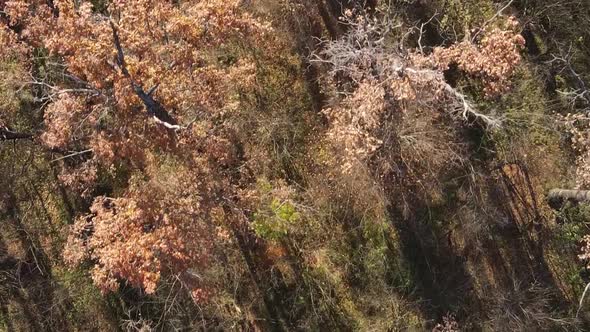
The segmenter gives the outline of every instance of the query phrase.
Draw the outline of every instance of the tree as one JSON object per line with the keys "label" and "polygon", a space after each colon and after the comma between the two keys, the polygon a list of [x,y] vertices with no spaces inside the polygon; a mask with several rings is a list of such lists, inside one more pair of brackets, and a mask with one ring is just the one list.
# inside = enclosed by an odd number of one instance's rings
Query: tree
{"label": "tree", "polygon": [[486,97],[491,99],[510,89],[510,79],[521,60],[519,51],[524,45],[524,38],[517,33],[518,21],[510,16],[494,28],[486,28],[481,35],[447,47],[435,47],[429,55],[421,48],[407,50],[401,42],[392,41],[399,32],[399,25],[386,15],[373,15],[347,10],[342,18],[349,30],[341,39],[323,41],[323,49],[313,56],[313,61],[327,66],[330,80],[336,88],[334,106],[323,110],[332,125],[327,137],[340,149],[344,171],[350,171],[356,162],[371,163],[379,155],[390,155],[387,169],[400,173],[394,177],[429,177],[428,173],[445,170],[450,163],[462,163],[460,139],[456,135],[460,122],[492,130],[501,126],[501,119],[478,110],[464,93],[447,81],[444,74],[454,66],[463,74],[479,82]]}
{"label": "tree", "polygon": [[[103,6],[93,6],[90,1],[6,1],[4,10],[8,19],[3,23],[0,37],[16,46],[9,51],[3,50],[2,56],[20,57],[31,69],[33,81],[29,83],[43,90],[44,131],[39,140],[49,148],[72,152],[64,158],[61,179],[73,189],[91,198],[99,173],[110,172],[124,166],[133,170],[128,180],[130,184],[115,197],[98,196],[94,198],[88,215],[80,216],[73,226],[65,257],[73,265],[89,259],[93,262],[93,280],[104,292],[115,290],[122,279],[153,294],[162,273],[178,275],[195,295],[202,294],[187,270],[204,266],[217,235],[216,229],[244,219],[221,214],[236,190],[224,172],[227,167],[238,162],[230,122],[219,120],[229,116],[240,105],[234,97],[237,85],[242,88],[252,83],[251,76],[255,67],[246,54],[237,54],[231,62],[220,62],[216,55],[230,41],[261,39],[271,31],[264,23],[241,11],[239,1],[172,2],[136,0],[121,2],[108,2]],[[48,75],[39,75],[28,60],[33,51],[41,55],[41,66]],[[25,138],[25,134],[14,133],[4,130],[6,138]],[[227,224],[213,225],[221,217]],[[171,168],[167,169],[156,166],[164,164]]]}

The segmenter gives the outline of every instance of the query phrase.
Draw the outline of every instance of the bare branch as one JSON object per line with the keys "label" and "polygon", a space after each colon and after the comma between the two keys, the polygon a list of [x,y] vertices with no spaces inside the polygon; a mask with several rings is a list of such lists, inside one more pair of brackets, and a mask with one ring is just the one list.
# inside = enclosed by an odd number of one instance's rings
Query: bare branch
{"label": "bare branch", "polygon": [[590,287],[590,283],[588,283],[585,287],[585,288],[582,295],[580,299],[578,308],[576,312],[576,316],[574,317],[578,318],[580,312],[582,307],[585,296],[587,292]]}
{"label": "bare branch", "polygon": [[574,45],[570,45],[567,52],[558,56],[552,53],[552,59],[545,62],[548,64],[561,66],[561,68],[558,67],[560,74],[565,72],[569,73],[569,75],[575,82],[575,87],[570,89],[556,90],[566,101],[568,101],[572,109],[581,108],[585,110],[590,109],[590,90],[581,75],[574,68],[572,64],[572,58],[574,54],[572,49]]}
{"label": "bare branch", "polygon": [[434,12],[436,13],[427,21],[421,24],[419,31],[419,35],[418,42],[419,50],[421,54],[424,54],[423,49],[422,43],[422,39],[424,32],[424,27],[430,23],[431,21],[435,19],[438,14],[438,12]]}
{"label": "bare branch", "polygon": [[461,114],[464,120],[469,120],[470,117],[482,123],[489,129],[496,129],[501,127],[501,119],[496,119],[487,115],[477,112],[467,100],[465,96],[459,92],[447,83],[443,81],[441,83],[443,86],[445,91],[456,98],[461,104],[462,111]]}
{"label": "bare branch", "polygon": [[459,92],[444,80],[444,76],[440,72],[432,70],[417,70],[410,68],[405,68],[404,70],[410,73],[422,75],[429,78],[432,82],[435,82],[441,86],[444,91],[458,103],[456,107],[459,111],[462,119],[466,121],[471,120],[475,120],[481,122],[488,129],[496,129],[501,127],[501,120],[481,113],[475,110],[475,109],[467,99],[466,96]]}
{"label": "bare branch", "polygon": [[151,89],[147,94],[144,90],[143,87],[132,78],[127,68],[124,55],[119,36],[118,31],[114,23],[110,21],[111,29],[112,27],[114,45],[117,51],[117,64],[124,76],[130,79],[132,87],[135,93],[142,101],[149,115],[153,116],[157,123],[163,124],[166,128],[177,130],[183,128],[178,125],[174,118],[168,113],[161,103],[155,100],[151,95],[157,87],[157,85]]}
{"label": "bare branch", "polygon": [[479,35],[484,31],[486,27],[505,11],[507,8],[511,6],[514,1],[515,0],[510,0],[508,3],[495,13],[495,15],[484,23],[477,32],[472,38],[471,41],[474,42]]}
{"label": "bare branch", "polygon": [[93,149],[89,149],[81,151],[72,153],[53,160],[51,160],[51,163],[65,159],[80,155],[88,153],[93,152]]}

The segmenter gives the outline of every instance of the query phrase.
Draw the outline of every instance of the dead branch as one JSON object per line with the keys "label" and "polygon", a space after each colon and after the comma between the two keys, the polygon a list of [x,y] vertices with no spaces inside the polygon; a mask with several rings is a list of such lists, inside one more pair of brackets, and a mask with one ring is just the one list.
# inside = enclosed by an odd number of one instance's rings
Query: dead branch
{"label": "dead branch", "polygon": [[15,132],[6,127],[0,127],[0,141],[4,141],[11,140],[16,141],[14,140],[28,139],[32,139],[34,135],[27,133]]}
{"label": "dead branch", "polygon": [[399,69],[417,75],[422,75],[422,77],[427,78],[431,81],[435,82],[441,86],[443,91],[446,92],[449,97],[453,98],[455,103],[454,108],[457,109],[461,118],[466,121],[476,121],[483,125],[488,129],[496,129],[501,127],[502,122],[501,120],[482,113],[478,112],[467,99],[466,96],[461,93],[445,81],[442,73],[434,70],[422,69],[418,70],[410,68]]}
{"label": "dead branch", "polygon": [[75,152],[68,154],[58,158],[54,159],[50,161],[51,163],[65,159],[73,157],[84,154],[93,152],[93,149],[86,149],[86,150]]}
{"label": "dead branch", "polygon": [[128,70],[126,65],[124,53],[121,44],[117,28],[116,28],[114,23],[110,21],[111,29],[112,27],[114,45],[117,51],[117,64],[124,76],[130,80],[133,89],[135,93],[142,101],[149,115],[150,115],[159,123],[170,129],[174,129],[177,130],[181,128],[176,121],[166,110],[163,105],[152,97],[152,94],[157,86],[157,85],[147,93],[145,91],[142,86],[133,79]]}
{"label": "dead branch", "polygon": [[558,209],[567,201],[578,203],[586,202],[586,203],[590,202],[590,190],[579,190],[557,189],[551,189],[548,195],[547,199],[549,203],[554,209]]}

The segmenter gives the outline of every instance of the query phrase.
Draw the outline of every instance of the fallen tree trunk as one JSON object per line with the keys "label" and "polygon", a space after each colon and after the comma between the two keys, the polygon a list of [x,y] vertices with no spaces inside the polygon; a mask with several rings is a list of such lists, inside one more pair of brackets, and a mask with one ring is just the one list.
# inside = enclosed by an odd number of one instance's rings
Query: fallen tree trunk
{"label": "fallen tree trunk", "polygon": [[33,135],[26,133],[15,132],[7,128],[4,128],[0,127],[0,141],[13,140],[26,139],[30,139],[34,136]]}
{"label": "fallen tree trunk", "polygon": [[571,201],[577,203],[586,202],[590,203],[590,190],[579,190],[557,189],[552,189],[547,196],[549,204],[552,208],[557,209],[561,207],[566,201]]}

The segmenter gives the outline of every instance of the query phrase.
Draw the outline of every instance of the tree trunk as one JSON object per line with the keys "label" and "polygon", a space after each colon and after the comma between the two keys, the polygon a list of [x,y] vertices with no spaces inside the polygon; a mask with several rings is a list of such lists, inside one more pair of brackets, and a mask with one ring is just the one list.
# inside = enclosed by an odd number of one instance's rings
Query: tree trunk
{"label": "tree trunk", "polygon": [[577,203],[584,202],[590,202],[590,190],[579,190],[557,189],[551,189],[548,195],[548,201],[550,206],[556,209],[561,207],[565,201],[572,201]]}
{"label": "tree trunk", "polygon": [[316,0],[316,4],[320,15],[329,34],[332,39],[336,39],[343,33],[337,19],[338,15],[335,18],[326,7],[326,3],[320,0]]}
{"label": "tree trunk", "polygon": [[26,133],[21,133],[12,131],[7,128],[0,128],[0,141],[13,140],[26,139],[30,139],[34,136],[33,135]]}
{"label": "tree trunk", "polygon": [[267,320],[269,329],[273,331],[281,332],[286,330],[283,325],[283,321],[281,318],[280,307],[273,297],[269,296],[270,295],[267,287],[261,287],[264,283],[258,272],[257,265],[248,244],[248,235],[236,225],[232,225],[232,230],[237,241],[238,246],[243,256],[251,278],[256,288],[261,295],[270,319]]}

